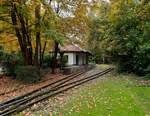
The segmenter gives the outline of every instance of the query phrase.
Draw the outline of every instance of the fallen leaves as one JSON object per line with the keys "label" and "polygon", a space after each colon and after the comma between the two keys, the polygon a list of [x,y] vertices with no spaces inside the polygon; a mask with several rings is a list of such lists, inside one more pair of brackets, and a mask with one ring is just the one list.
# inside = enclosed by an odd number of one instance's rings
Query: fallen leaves
{"label": "fallen leaves", "polygon": [[49,116],[53,116],[51,111],[49,114]]}
{"label": "fallen leaves", "polygon": [[31,116],[31,112],[23,112],[23,115],[26,116]]}
{"label": "fallen leaves", "polygon": [[[58,79],[63,78],[63,76],[59,74],[57,74],[53,75],[48,73],[47,76],[46,74],[42,81],[41,82],[34,84],[24,84],[16,80],[11,79],[11,77],[6,77],[6,76],[2,78],[0,78],[0,94],[4,94],[2,95],[0,95],[0,102],[3,101],[5,101],[11,99],[13,97],[14,97],[25,94],[26,93],[32,91],[41,87],[48,84],[58,80]],[[8,94],[5,94],[6,93]]]}

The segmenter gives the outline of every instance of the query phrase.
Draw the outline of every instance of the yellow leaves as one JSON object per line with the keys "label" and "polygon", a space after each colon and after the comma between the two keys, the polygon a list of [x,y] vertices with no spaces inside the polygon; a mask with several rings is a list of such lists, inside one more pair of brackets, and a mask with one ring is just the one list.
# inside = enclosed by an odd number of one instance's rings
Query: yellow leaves
{"label": "yellow leaves", "polygon": [[61,32],[65,34],[68,33],[71,35],[73,35],[79,37],[82,33],[82,35],[88,32],[88,21],[86,17],[73,17],[69,18],[66,18],[61,20],[60,25],[58,27],[60,31],[61,29]]}
{"label": "yellow leaves", "polygon": [[87,6],[84,4],[80,4],[77,8],[74,14],[76,17],[84,17],[87,13]]}
{"label": "yellow leaves", "polygon": [[[62,112],[59,112],[57,116],[63,116]],[[54,116],[52,112],[49,112],[49,116]]]}
{"label": "yellow leaves", "polygon": [[0,45],[1,45],[5,48],[3,49],[7,51],[5,52],[10,52],[18,50],[19,46],[18,47],[18,42],[16,38],[15,36],[14,38],[14,36],[10,34],[10,35],[4,33],[2,34],[1,35]]}
{"label": "yellow leaves", "polygon": [[24,110],[23,115],[26,116],[31,116],[31,112],[25,112]]}
{"label": "yellow leaves", "polygon": [[90,11],[92,14],[92,15],[96,16],[96,17],[100,15],[100,11],[101,5],[99,2],[94,2],[90,7]]}
{"label": "yellow leaves", "polygon": [[53,116],[51,111],[49,114],[49,116]]}
{"label": "yellow leaves", "polygon": [[8,0],[0,0],[0,5],[2,5]]}
{"label": "yellow leaves", "polygon": [[95,107],[95,103],[91,102],[87,104],[87,106],[89,109],[93,109]]}
{"label": "yellow leaves", "polygon": [[119,18],[119,14],[118,14],[120,11],[121,2],[120,1],[118,2],[112,2],[111,7],[110,5],[111,9],[111,13],[110,13],[108,18],[110,19],[108,20],[114,21],[118,16]]}
{"label": "yellow leaves", "polygon": [[100,28],[99,27],[98,32],[104,33],[106,31],[102,28]]}

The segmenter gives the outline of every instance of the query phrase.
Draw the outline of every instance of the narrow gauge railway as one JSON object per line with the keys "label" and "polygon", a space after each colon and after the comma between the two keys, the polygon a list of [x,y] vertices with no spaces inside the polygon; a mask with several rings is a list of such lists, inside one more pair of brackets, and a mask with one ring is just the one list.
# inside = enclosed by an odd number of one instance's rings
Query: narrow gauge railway
{"label": "narrow gauge railway", "polygon": [[[34,104],[39,102],[43,100],[56,95],[63,92],[68,90],[85,83],[89,81],[93,80],[100,77],[100,76],[104,75],[113,70],[113,68],[109,68],[103,71],[100,71],[96,73],[92,74],[89,76],[85,75],[84,77],[85,72],[79,72],[75,74],[72,74],[62,79],[50,84],[43,87],[39,89],[33,91],[22,96],[17,97],[8,101],[4,102],[0,104],[0,116],[7,116],[13,113],[22,111],[23,110],[33,105]],[[80,78],[81,77],[83,78]]]}
{"label": "narrow gauge railway", "polygon": [[78,73],[74,73],[67,76],[52,83],[46,85],[38,89],[36,89],[32,91],[21,96],[19,96],[9,100],[2,103],[0,103],[0,110],[1,110],[10,106],[11,105],[15,104],[16,102],[21,101],[21,100],[30,96],[34,94],[44,90],[45,89],[54,85],[56,86],[62,83],[64,83],[74,78],[75,78],[84,73],[85,72],[76,72]]}
{"label": "narrow gauge railway", "polygon": [[[14,92],[23,88],[24,87],[28,86],[27,84],[26,86],[22,86],[13,90],[5,92],[0,93],[0,96],[6,95],[10,93]],[[43,83],[52,79],[50,77],[49,79],[43,80],[36,83],[36,84]],[[75,72],[75,74],[76,74],[76,73]],[[71,73],[71,75],[72,75],[72,74]]]}

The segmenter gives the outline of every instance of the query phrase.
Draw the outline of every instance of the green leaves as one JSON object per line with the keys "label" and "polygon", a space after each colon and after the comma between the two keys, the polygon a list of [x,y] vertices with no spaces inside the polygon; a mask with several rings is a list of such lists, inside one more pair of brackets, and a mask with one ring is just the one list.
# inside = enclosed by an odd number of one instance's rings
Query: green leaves
{"label": "green leaves", "polygon": [[[110,8],[107,13],[102,17],[101,17],[97,20],[93,21],[93,26],[91,29],[90,37],[89,41],[90,45],[90,47],[92,42],[93,50],[96,54],[97,55],[94,55],[99,57],[103,54],[110,55],[114,55],[114,56],[121,66],[119,66],[123,68],[128,72],[133,72],[140,75],[146,75],[145,70],[150,63],[149,55],[150,55],[149,51],[150,43],[150,18],[149,20],[150,12],[150,2],[145,2],[147,3],[142,5],[140,1],[130,0],[126,1],[122,0],[112,1],[108,8]],[[100,16],[103,16],[103,15],[100,14]],[[102,58],[98,59],[101,60]],[[104,18],[107,17],[109,18]]]}
{"label": "green leaves", "polygon": [[149,41],[150,41],[150,22],[147,22],[144,26],[144,33],[143,34],[144,40]]}
{"label": "green leaves", "polygon": [[52,39],[57,42],[61,44],[63,44],[63,40],[65,39],[63,35],[55,30],[53,30],[49,29],[51,30],[46,30],[44,34],[47,39]]}

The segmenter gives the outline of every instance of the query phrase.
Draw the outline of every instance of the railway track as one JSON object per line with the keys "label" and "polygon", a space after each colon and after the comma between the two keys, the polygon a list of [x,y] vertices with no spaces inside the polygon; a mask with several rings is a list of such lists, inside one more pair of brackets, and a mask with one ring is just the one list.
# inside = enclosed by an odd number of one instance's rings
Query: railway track
{"label": "railway track", "polygon": [[[13,90],[5,92],[0,93],[0,97],[1,96],[14,92],[23,88],[27,86],[29,85],[26,85],[26,86],[22,86]],[[35,83],[37,84],[45,82],[51,80],[51,78],[45,80],[43,80],[39,82]]]}
{"label": "railway track", "polygon": [[95,73],[91,75],[86,76],[84,77],[85,72],[79,72],[76,74],[72,74],[66,77],[55,82],[42,87],[42,88],[35,90],[22,96],[17,97],[8,101],[4,102],[0,104],[0,116],[7,116],[15,112],[19,112],[33,105],[34,104],[39,102],[43,100],[56,95],[63,92],[80,85],[92,80],[98,78],[103,75],[104,75],[109,72],[113,70],[113,68],[109,68],[105,70],[100,72]]}
{"label": "railway track", "polygon": [[42,91],[42,90],[47,88],[56,84],[60,84],[66,81],[70,81],[69,80],[81,75],[82,74],[85,72],[76,72],[78,73],[74,73],[65,77],[54,82],[43,86],[43,87],[40,88],[32,91],[21,96],[19,96],[9,100],[2,103],[0,103],[0,109],[1,111],[4,107],[5,108],[10,104],[14,102],[24,98],[31,95],[36,93],[37,92]]}

